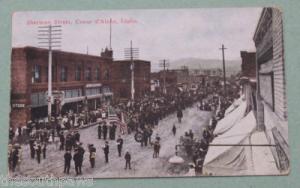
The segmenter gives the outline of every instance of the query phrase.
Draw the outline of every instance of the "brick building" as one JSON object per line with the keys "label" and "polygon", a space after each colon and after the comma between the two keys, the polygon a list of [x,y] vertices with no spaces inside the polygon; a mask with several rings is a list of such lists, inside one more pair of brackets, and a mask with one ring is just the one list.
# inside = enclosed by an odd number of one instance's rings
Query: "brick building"
{"label": "brick building", "polygon": [[288,136],[287,110],[286,87],[285,75],[284,48],[283,35],[282,12],[275,8],[264,8],[261,14],[253,39],[255,43],[256,49],[257,85],[257,114],[258,130],[264,130],[270,144],[276,145],[276,147],[271,147],[273,155],[275,159],[277,167],[281,170],[285,170],[289,169],[289,165],[290,157],[289,153]]}
{"label": "brick building", "polygon": [[[106,49],[98,56],[68,52],[58,51],[53,51],[52,76],[52,87],[53,93],[58,93],[61,97],[60,103],[62,108],[58,110],[58,105],[53,105],[53,115],[59,112],[65,113],[71,110],[78,112],[82,110],[84,101],[88,103],[88,109],[92,110],[101,105],[104,101],[122,98],[130,98],[130,82],[131,78],[130,69],[130,61],[114,61],[112,57],[114,51]],[[47,100],[46,93],[48,89],[48,50],[34,47],[26,47],[22,48],[12,48],[11,67],[11,105],[10,124],[14,127],[23,126],[26,122],[35,118],[42,118],[47,116]],[[135,60],[135,83],[136,96],[140,97],[145,93],[150,90],[150,61]]]}
{"label": "brick building", "polygon": [[168,93],[172,93],[177,91],[179,86],[180,87],[184,89],[185,89],[189,88],[187,87],[191,80],[189,74],[189,72],[187,68],[183,69],[175,69],[163,71],[163,70],[156,73],[151,73],[151,78],[154,82],[155,79],[159,84],[159,87],[161,88],[157,89],[161,92],[163,92],[164,82],[165,81],[166,92]]}
{"label": "brick building", "polygon": [[[117,61],[113,61],[112,66],[112,80],[111,85],[113,93],[114,91],[114,95],[116,98],[120,98],[122,99],[127,98],[127,99],[131,97],[131,62],[128,60],[121,60]],[[139,60],[134,60],[134,76],[135,94],[135,98],[139,98],[150,93],[150,76],[151,66],[149,61]]]}

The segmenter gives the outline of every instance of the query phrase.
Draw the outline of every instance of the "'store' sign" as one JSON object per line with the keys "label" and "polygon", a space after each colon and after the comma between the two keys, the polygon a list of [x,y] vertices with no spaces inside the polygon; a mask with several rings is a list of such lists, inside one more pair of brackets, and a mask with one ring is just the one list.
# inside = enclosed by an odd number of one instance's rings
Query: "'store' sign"
{"label": "'store' sign", "polygon": [[14,103],[10,106],[12,106],[12,108],[24,108],[25,106],[25,104],[19,103]]}

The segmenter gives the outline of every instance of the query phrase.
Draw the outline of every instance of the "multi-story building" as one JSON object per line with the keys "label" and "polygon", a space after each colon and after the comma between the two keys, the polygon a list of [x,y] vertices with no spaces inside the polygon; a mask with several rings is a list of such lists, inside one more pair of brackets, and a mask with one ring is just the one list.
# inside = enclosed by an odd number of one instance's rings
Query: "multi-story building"
{"label": "multi-story building", "polygon": [[[113,61],[112,66],[112,80],[111,85],[113,93],[115,98],[127,99],[131,97],[131,61],[129,60],[119,60],[117,61]],[[134,87],[135,89],[134,94],[135,98],[139,98],[149,94],[150,92],[150,74],[151,66],[149,61],[139,60],[134,60]]]}
{"label": "multi-story building", "polygon": [[[53,116],[59,112],[65,113],[70,110],[77,112],[82,111],[85,103],[90,110],[96,109],[103,101],[110,100],[113,96],[115,99],[124,98],[130,98],[131,94],[131,76],[130,61],[114,61],[112,57],[113,51],[107,49],[98,56],[68,52],[58,51],[53,51],[52,76],[52,88],[53,92],[59,99],[54,101],[53,108]],[[16,127],[25,125],[27,121],[37,118],[42,118],[47,116],[47,102],[48,78],[48,50],[34,47],[25,47],[23,48],[13,48],[12,52],[11,75],[11,107],[10,122],[11,126]],[[150,61],[134,60],[135,74],[134,80],[135,84],[136,97],[140,97],[145,93],[150,91]]]}
{"label": "multi-story building", "polygon": [[274,145],[277,147],[271,147],[277,166],[281,170],[285,170],[289,169],[290,157],[289,151],[288,136],[287,109],[286,89],[285,72],[284,49],[282,13],[279,9],[273,8],[264,8],[261,14],[253,39],[255,43],[256,49],[257,85],[257,120],[258,129],[264,130],[268,139],[269,143]]}

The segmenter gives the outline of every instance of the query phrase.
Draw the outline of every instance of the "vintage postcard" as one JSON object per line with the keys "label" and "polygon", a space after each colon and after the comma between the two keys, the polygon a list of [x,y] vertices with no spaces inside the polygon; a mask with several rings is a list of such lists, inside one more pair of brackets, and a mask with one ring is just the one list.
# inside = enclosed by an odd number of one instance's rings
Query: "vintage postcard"
{"label": "vintage postcard", "polygon": [[8,155],[9,177],[46,177],[128,178],[153,177],[222,176],[267,175],[288,175],[290,167],[290,156],[289,152],[283,26],[281,9],[270,7],[256,8],[213,8],[189,9],[78,11],[38,11],[16,12],[12,15],[11,84],[11,102]]}

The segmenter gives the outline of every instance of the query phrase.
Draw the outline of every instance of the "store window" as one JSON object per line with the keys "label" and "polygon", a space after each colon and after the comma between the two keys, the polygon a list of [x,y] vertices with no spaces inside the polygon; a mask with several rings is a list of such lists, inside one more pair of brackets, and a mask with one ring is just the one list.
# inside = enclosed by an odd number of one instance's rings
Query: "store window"
{"label": "store window", "polygon": [[34,65],[32,71],[32,83],[37,83],[41,82],[41,66],[39,65]]}

